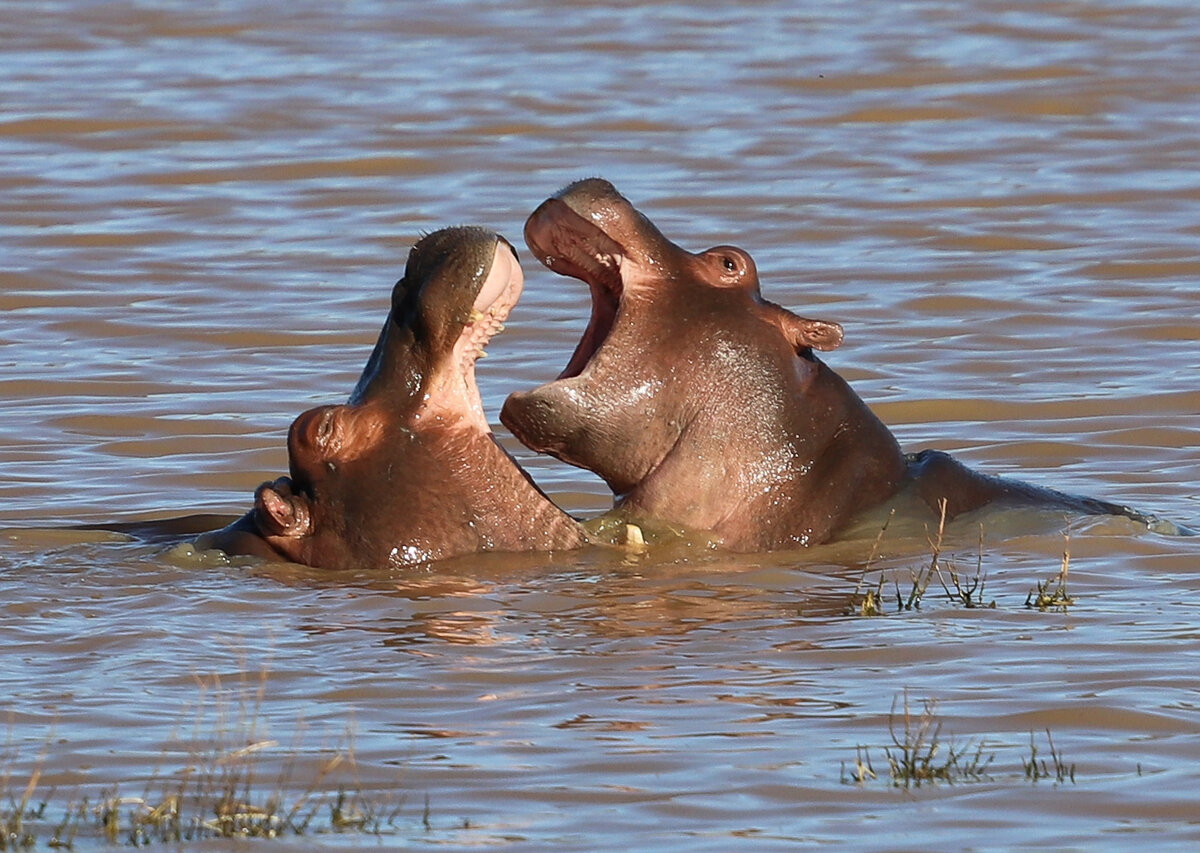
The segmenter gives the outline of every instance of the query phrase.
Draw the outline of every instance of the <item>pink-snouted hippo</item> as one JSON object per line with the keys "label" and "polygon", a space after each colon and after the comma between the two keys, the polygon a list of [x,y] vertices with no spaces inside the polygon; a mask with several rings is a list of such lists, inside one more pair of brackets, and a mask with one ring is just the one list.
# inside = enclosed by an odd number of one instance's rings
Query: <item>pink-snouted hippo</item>
{"label": "pink-snouted hippo", "polygon": [[403,277],[393,288],[390,313],[363,373],[346,404],[317,407],[298,416],[288,435],[290,475],[258,487],[253,509],[234,524],[198,540],[197,546],[333,569],[401,567],[481,551],[546,551],[579,547],[587,541],[576,522],[550,502],[494,438],[485,415],[475,377],[475,362],[520,297],[524,278],[513,247],[498,234],[476,227],[454,227],[430,233],[412,247]]}
{"label": "pink-snouted hippo", "polygon": [[843,330],[835,323],[804,318],[761,298],[755,263],[745,251],[727,245],[692,254],[669,240],[607,181],[592,178],[574,183],[540,205],[525,224],[525,238],[534,255],[554,272],[584,280],[591,290],[592,315],[576,350],[558,379],[533,390],[509,395],[500,419],[524,445],[600,474],[615,494],[615,516],[632,521],[656,521],[712,532],[726,549],[745,551],[791,548],[825,542],[856,515],[910,487],[933,509],[945,498],[948,519],[996,500],[1036,504],[1095,514],[1131,514],[1121,507],[975,473],[940,451],[906,456],[891,433],[844,380],[813,354],[839,346]]}

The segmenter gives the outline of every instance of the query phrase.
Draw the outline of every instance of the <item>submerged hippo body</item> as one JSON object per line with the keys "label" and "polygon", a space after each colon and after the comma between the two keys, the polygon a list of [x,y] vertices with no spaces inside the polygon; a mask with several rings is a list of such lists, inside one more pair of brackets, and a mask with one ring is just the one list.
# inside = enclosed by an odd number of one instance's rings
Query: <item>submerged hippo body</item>
{"label": "submerged hippo body", "polygon": [[938,451],[906,456],[891,433],[843,380],[812,353],[837,347],[843,335],[837,324],[803,318],[761,298],[754,261],[742,250],[724,245],[694,255],[671,242],[606,181],[591,179],[574,183],[541,205],[526,222],[525,237],[535,256],[555,272],[584,280],[592,291],[592,317],[577,348],[559,379],[534,390],[509,396],[500,419],[525,445],[600,474],[615,493],[615,513],[631,520],[650,519],[714,532],[726,547],[738,550],[775,549],[823,543],[858,513],[910,487],[936,510],[944,498],[948,518],[998,500],[1035,503],[1092,513],[1125,512],[1119,507],[978,474]]}
{"label": "submerged hippo body", "polygon": [[296,418],[288,437],[290,475],[258,487],[254,508],[235,523],[200,540],[198,546],[329,568],[373,568],[408,565],[479,551],[551,550],[578,547],[586,540],[577,524],[548,500],[500,446],[490,431],[474,377],[474,362],[520,296],[523,278],[513,247],[493,232],[467,227],[446,229],[426,236],[411,249],[404,276],[393,289],[391,311],[359,382],[345,405],[315,407]]}

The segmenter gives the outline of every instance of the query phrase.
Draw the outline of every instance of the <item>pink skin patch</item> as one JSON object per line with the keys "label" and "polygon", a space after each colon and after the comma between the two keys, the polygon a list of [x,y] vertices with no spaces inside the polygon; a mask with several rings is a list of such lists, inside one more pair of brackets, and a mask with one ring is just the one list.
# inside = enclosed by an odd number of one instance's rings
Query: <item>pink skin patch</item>
{"label": "pink skin patch", "polygon": [[476,310],[482,312],[494,307],[503,295],[506,304],[505,316],[519,298],[523,288],[523,272],[516,258],[506,244],[498,243],[496,249],[491,269],[473,305]]}
{"label": "pink skin patch", "polygon": [[487,433],[490,429],[474,377],[475,361],[484,354],[484,348],[490,339],[503,328],[503,323],[523,292],[524,274],[512,250],[504,243],[498,241],[489,272],[473,304],[471,321],[465,326],[444,369],[431,377],[426,389],[428,397],[422,415],[458,420],[460,424]]}

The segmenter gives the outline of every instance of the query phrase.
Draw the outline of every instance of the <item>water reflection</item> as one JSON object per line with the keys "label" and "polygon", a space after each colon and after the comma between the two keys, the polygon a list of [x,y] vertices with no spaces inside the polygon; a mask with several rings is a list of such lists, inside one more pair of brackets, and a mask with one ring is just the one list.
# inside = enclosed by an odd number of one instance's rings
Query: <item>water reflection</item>
{"label": "water reflection", "polygon": [[[986,824],[991,845],[1122,850],[1140,829],[1164,847],[1195,848],[1200,539],[1158,536],[1109,520],[1074,526],[1067,544],[1061,518],[988,518],[983,563],[995,609],[953,607],[936,587],[919,610],[843,617],[883,520],[821,550],[760,558],[651,553],[630,566],[607,555],[440,566],[423,574],[333,576],[299,568],[188,562],[137,540],[46,528],[80,522],[243,511],[255,485],[284,471],[283,434],[298,411],[342,399],[363,365],[405,251],[422,230],[475,221],[516,239],[525,216],[549,191],[595,173],[634,193],[663,230],[691,250],[732,241],[753,253],[769,299],[844,324],[847,342],[830,360],[909,448],[940,447],[982,470],[1127,504],[1199,527],[1195,127],[1200,16],[1194,3],[1098,3],[648,4],[411,4],[264,5],[237,1],[203,8],[53,1],[2,4],[5,50],[0,53],[0,340],[0,524],[0,712],[8,728],[0,769],[16,802],[43,752],[46,785],[147,788],[172,734],[196,702],[196,674],[268,671],[260,723],[284,744],[309,725],[318,744],[355,729],[356,773],[365,786],[408,795],[413,811],[389,839],[465,846],[624,847],[838,846],[890,851],[901,837],[954,849]],[[989,781],[896,795],[886,784],[841,784],[857,745],[889,747],[888,712],[902,691],[937,698],[944,736],[985,741],[998,755]],[[479,376],[486,411],[495,414],[508,392],[552,379],[582,331],[585,295],[528,265],[527,291]],[[602,483],[505,443],[567,510],[590,516],[609,503]],[[902,582],[930,558],[925,524],[889,526],[873,565]],[[1044,727],[1078,771],[1076,785],[1032,784],[1020,767]],[[1056,572],[1069,546],[1074,605],[1065,613],[1024,608],[1027,591]],[[949,530],[945,556],[973,569],[979,529],[971,522]],[[320,749],[302,744],[299,766],[319,765]]]}

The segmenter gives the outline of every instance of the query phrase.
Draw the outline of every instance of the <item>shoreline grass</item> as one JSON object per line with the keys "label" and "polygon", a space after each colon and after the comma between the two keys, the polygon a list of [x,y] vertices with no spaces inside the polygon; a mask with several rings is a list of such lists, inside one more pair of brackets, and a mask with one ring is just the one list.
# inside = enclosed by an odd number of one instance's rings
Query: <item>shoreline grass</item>
{"label": "shoreline grass", "polygon": [[[303,746],[304,727],[300,725],[290,747],[266,736],[262,710],[268,676],[264,669],[255,685],[243,670],[240,684],[228,689],[217,675],[196,679],[199,693],[190,738],[175,732],[159,767],[142,780],[78,785],[68,796],[45,784],[49,738],[26,774],[13,773],[19,759],[11,730],[0,763],[0,853],[40,849],[69,850],[86,843],[132,846],[174,845],[212,839],[267,839],[350,833],[384,837],[405,831],[400,819],[407,800],[402,791],[370,791],[362,783],[355,758],[353,730],[348,730],[339,742],[314,749]],[[417,834],[430,828],[430,807],[426,797],[423,812],[409,817],[410,829]],[[126,793],[130,787],[140,788],[140,794]]]}

